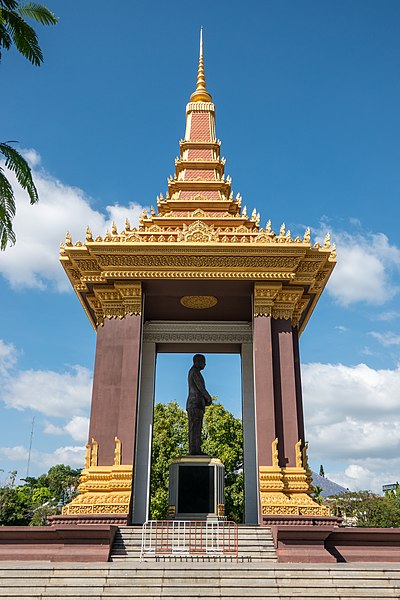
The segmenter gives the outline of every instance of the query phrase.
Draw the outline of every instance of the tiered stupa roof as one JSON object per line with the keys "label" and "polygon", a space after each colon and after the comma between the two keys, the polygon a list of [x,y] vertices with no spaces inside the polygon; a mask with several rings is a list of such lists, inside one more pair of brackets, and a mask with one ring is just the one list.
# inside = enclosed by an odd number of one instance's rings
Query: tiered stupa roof
{"label": "tiered stupa roof", "polygon": [[206,231],[214,241],[232,242],[249,242],[258,234],[260,217],[254,210],[250,218],[238,193],[234,200],[231,185],[231,178],[225,175],[225,159],[220,156],[221,141],[216,138],[215,109],[211,96],[206,88],[202,36],[201,32],[199,62],[196,88],[191,97],[186,109],[186,129],[184,139],[180,141],[180,156],[175,159],[175,174],[168,178],[168,190],[164,198],[162,194],[157,197],[158,214],[152,207],[150,215],[143,211],[138,232],[143,240],[151,238],[151,241],[182,241],[183,239],[204,241],[203,236]]}

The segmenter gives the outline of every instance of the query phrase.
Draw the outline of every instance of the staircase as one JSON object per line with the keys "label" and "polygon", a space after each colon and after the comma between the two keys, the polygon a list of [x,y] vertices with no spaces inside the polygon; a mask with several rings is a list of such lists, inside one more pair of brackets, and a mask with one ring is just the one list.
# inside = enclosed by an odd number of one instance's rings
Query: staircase
{"label": "staircase", "polygon": [[342,564],[326,565],[299,565],[252,563],[205,564],[201,563],[185,564],[171,563],[159,564],[127,562],[87,564],[81,563],[0,563],[0,599],[37,600],[59,600],[65,598],[72,600],[121,600],[142,598],[148,600],[167,600],[193,598],[236,600],[240,598],[251,598],[327,600],[386,600],[400,597],[400,564],[386,563],[367,565]]}
{"label": "staircase", "polygon": [[[277,558],[270,528],[243,525],[238,527],[238,546],[239,562],[276,562]],[[141,549],[142,531],[142,526],[128,526],[124,527],[119,527],[114,540],[110,558],[111,562],[134,561],[139,561]],[[176,556],[150,557],[146,557],[146,562],[151,561],[188,561],[207,562],[211,561],[220,562],[237,561],[231,556],[220,556],[210,557],[199,555],[192,555],[187,557]]]}

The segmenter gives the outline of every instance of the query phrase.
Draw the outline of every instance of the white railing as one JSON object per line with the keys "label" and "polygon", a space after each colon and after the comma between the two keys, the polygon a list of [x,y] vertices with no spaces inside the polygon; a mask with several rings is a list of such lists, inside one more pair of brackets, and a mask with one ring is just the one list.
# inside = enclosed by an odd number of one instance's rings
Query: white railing
{"label": "white railing", "polygon": [[197,521],[163,520],[152,520],[143,524],[140,561],[144,561],[148,557],[161,557],[165,556],[184,557],[194,556],[213,557],[230,555],[238,561],[238,531],[236,523],[229,521]]}

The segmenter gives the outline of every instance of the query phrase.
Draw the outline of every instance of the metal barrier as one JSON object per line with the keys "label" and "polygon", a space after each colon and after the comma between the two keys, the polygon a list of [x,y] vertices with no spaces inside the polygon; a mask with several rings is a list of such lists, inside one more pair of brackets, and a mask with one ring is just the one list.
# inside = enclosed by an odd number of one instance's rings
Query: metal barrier
{"label": "metal barrier", "polygon": [[160,557],[164,556],[185,557],[193,556],[214,557],[230,555],[238,561],[238,531],[237,524],[231,521],[204,521],[154,520],[143,523],[141,553],[140,558],[141,562],[147,557]]}

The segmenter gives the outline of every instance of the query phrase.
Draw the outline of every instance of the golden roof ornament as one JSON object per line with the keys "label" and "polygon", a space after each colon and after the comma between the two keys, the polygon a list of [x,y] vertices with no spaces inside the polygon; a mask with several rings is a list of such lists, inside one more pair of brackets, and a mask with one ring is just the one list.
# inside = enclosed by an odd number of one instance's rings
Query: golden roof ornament
{"label": "golden roof ornament", "polygon": [[330,232],[327,232],[327,233],[324,239],[323,246],[325,248],[330,248],[331,244],[331,241]]}
{"label": "golden roof ornament", "polygon": [[93,242],[93,238],[91,230],[89,226],[87,226],[86,231],[86,242]]}
{"label": "golden roof ornament", "polygon": [[212,96],[208,92],[206,88],[206,83],[204,66],[203,45],[203,29],[201,26],[200,33],[200,46],[199,59],[196,89],[192,94],[190,98],[190,102],[212,102]]}

